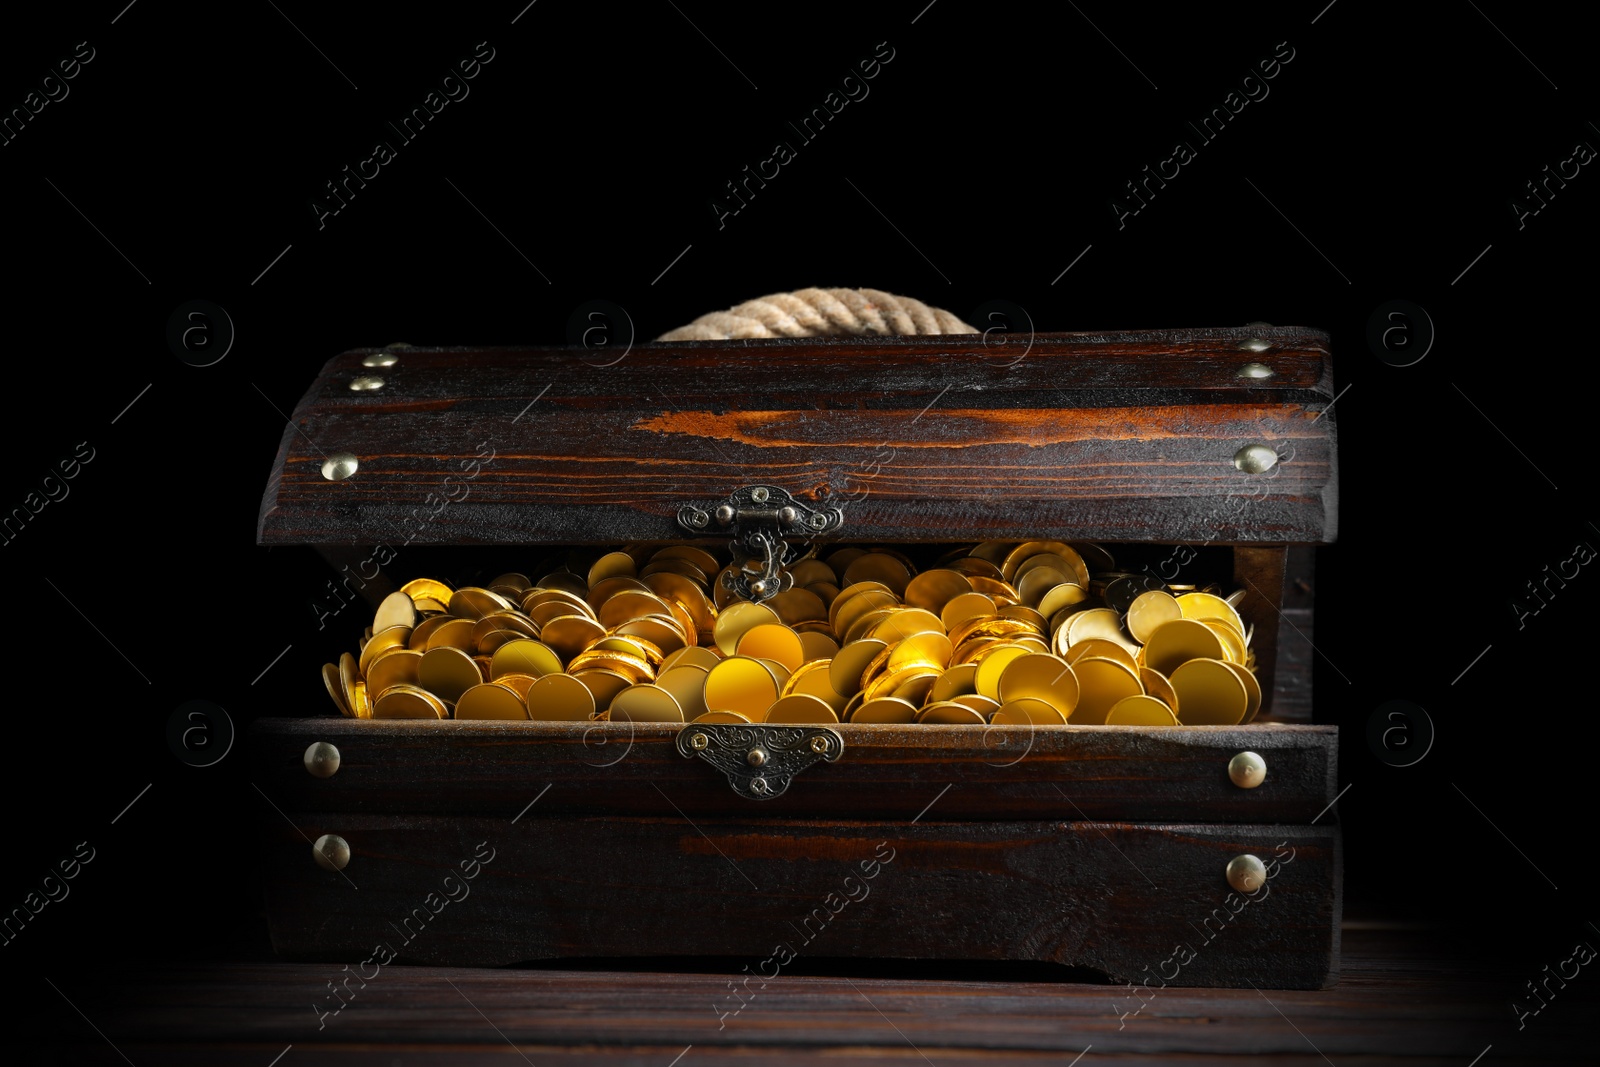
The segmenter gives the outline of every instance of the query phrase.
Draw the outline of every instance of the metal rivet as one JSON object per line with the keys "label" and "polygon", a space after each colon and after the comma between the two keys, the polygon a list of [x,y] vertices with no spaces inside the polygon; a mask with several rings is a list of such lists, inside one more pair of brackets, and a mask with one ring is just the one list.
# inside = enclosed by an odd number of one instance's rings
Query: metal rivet
{"label": "metal rivet", "polygon": [[780,521],[786,525],[790,525],[796,522],[798,518],[798,513],[796,509],[792,507],[785,507],[780,509],[779,516]]}
{"label": "metal rivet", "polygon": [[758,579],[750,583],[750,588],[752,593],[755,597],[760,598],[764,596],[768,589],[768,584],[766,580],[762,579]]}
{"label": "metal rivet", "polygon": [[690,747],[698,751],[705,749],[709,743],[707,735],[700,733],[696,733],[690,737]]}
{"label": "metal rivet", "polygon": [[753,748],[747,754],[746,759],[748,764],[754,767],[759,767],[764,765],[767,760],[767,754],[762,748]]}
{"label": "metal rivet", "polygon": [[818,529],[825,527],[828,523],[828,519],[826,515],[818,513],[811,516],[809,521],[811,526]]}
{"label": "metal rivet", "polygon": [[1261,338],[1249,338],[1238,343],[1238,348],[1252,352],[1262,352],[1267,350],[1272,347],[1271,342]]}
{"label": "metal rivet", "polygon": [[350,859],[350,851],[348,843],[340,836],[332,834],[324,834],[316,840],[312,847],[315,860],[325,870],[337,872],[346,867]]}
{"label": "metal rivet", "polygon": [[813,737],[810,742],[811,752],[818,754],[824,754],[828,748],[828,741],[826,737],[819,735]]}
{"label": "metal rivet", "polygon": [[1273,369],[1259,362],[1252,362],[1244,365],[1237,371],[1237,377],[1247,379],[1266,379],[1275,375]]}
{"label": "metal rivet", "polygon": [[728,525],[733,522],[735,515],[734,509],[729,505],[724,504],[718,507],[715,514],[717,521],[720,525]]}
{"label": "metal rivet", "polygon": [[357,472],[359,465],[358,457],[348,452],[337,452],[327,456],[321,468],[321,472],[324,478],[330,481],[343,481]]}
{"label": "metal rivet", "polygon": [[1252,789],[1262,784],[1266,776],[1267,766],[1263,757],[1252,751],[1244,751],[1235,755],[1228,764],[1228,773],[1231,780],[1238,788]]}
{"label": "metal rivet", "polygon": [[752,490],[751,495],[752,499],[758,503],[765,503],[769,498],[769,493],[767,489],[763,487],[758,487]]}
{"label": "metal rivet", "polygon": [[686,519],[689,525],[697,528],[704,527],[709,522],[709,517],[704,511],[697,509],[692,509],[687,514]]}
{"label": "metal rivet", "polygon": [[313,777],[329,778],[339,770],[341,758],[340,753],[335,745],[325,742],[315,742],[306,749],[303,755],[303,762],[306,769]]}
{"label": "metal rivet", "polygon": [[381,390],[385,384],[383,378],[376,376],[363,376],[353,379],[349,384],[350,391],[365,392]]}
{"label": "metal rivet", "polygon": [[771,790],[766,778],[757,776],[750,781],[750,790],[758,795],[764,795]]}
{"label": "metal rivet", "polygon": [[1252,893],[1265,884],[1267,877],[1265,868],[1261,860],[1252,854],[1243,854],[1236,857],[1229,862],[1226,869],[1227,882],[1236,890],[1245,893]]}
{"label": "metal rivet", "polygon": [[1240,448],[1233,457],[1234,465],[1241,471],[1254,474],[1265,472],[1277,464],[1279,457],[1273,449],[1263,444],[1252,444]]}
{"label": "metal rivet", "polygon": [[362,366],[372,368],[385,368],[395,365],[398,361],[398,357],[386,352],[369,355],[363,359]]}

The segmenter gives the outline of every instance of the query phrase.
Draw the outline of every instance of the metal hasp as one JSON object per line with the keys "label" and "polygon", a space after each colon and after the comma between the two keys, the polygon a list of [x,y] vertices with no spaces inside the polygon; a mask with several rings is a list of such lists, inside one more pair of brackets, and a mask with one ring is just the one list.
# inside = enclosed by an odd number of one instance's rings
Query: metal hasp
{"label": "metal hasp", "polygon": [[757,602],[766,600],[792,587],[793,577],[784,568],[798,559],[803,549],[789,547],[785,537],[813,537],[837,531],[845,521],[839,507],[815,508],[794,498],[790,493],[776,486],[758,485],[735,489],[723,502],[709,506],[685,505],[678,511],[678,523],[691,533],[702,534],[726,530],[734,536],[730,543],[736,568],[724,574],[723,583],[740,597]]}
{"label": "metal hasp", "polygon": [[784,794],[794,776],[819,761],[836,761],[843,752],[843,740],[835,730],[822,727],[751,724],[691,724],[676,735],[676,749],[686,758],[698,756],[722,772],[736,793],[749,799],[764,800]]}

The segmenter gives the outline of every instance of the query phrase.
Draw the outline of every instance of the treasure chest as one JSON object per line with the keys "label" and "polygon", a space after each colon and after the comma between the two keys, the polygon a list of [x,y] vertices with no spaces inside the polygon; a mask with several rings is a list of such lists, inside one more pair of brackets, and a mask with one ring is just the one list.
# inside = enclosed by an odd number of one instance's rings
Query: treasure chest
{"label": "treasure chest", "polygon": [[1341,904],[1335,728],[1310,721],[1310,547],[1335,536],[1336,474],[1328,336],[1313,330],[1256,324],[1245,328],[1046,334],[1001,346],[979,334],[659,343],[604,359],[585,349],[391,347],[351,351],[329,361],[294,411],[262,502],[260,544],[316,546],[360,605],[329,619],[347,631],[351,661],[305,683],[305,703],[253,723],[249,746],[263,805],[265,893],[272,940],[282,956],[339,963],[367,978],[390,960],[474,966],[581,957],[723,957],[743,978],[730,1012],[799,957],[1048,962],[1136,987],[1131,1012],[1161,985],[1319,988],[1337,980]]}

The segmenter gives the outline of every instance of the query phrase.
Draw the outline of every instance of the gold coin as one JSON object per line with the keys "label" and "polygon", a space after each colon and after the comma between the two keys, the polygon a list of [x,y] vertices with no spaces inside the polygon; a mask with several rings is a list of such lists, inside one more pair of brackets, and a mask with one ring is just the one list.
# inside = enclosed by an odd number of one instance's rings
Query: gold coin
{"label": "gold coin", "polygon": [[687,610],[694,621],[696,630],[710,630],[714,624],[716,611],[700,585],[681,575],[667,572],[659,572],[645,576],[641,579],[650,590],[664,599],[678,603]]}
{"label": "gold coin", "polygon": [[325,664],[321,672],[327,690],[341,714],[346,717],[355,717],[346,699],[340,679],[339,667],[334,664]]}
{"label": "gold coin", "polygon": [[740,713],[731,711],[708,711],[694,718],[691,722],[704,723],[737,724],[752,722],[750,718]]}
{"label": "gold coin", "polygon": [[532,582],[527,576],[519,572],[508,572],[499,576],[487,584],[492,589],[497,586],[505,586],[520,594],[532,587]]}
{"label": "gold coin", "polygon": [[[351,694],[353,701],[352,709],[356,718],[361,719],[373,719],[373,701],[364,682],[356,681]],[[441,717],[448,717],[448,714]]]}
{"label": "gold coin", "polygon": [[1043,553],[1055,554],[1067,563],[1070,571],[1067,576],[1086,588],[1089,583],[1089,572],[1080,555],[1070,546],[1062,542],[1044,540],[1026,542],[1011,550],[1000,565],[1003,578],[1009,582],[1015,582],[1017,572],[1022,563],[1034,556]]}
{"label": "gold coin", "polygon": [[984,649],[985,654],[978,662],[974,682],[976,693],[999,700],[999,681],[1006,667],[1014,660],[1031,653],[1028,649],[1014,645],[1006,645],[991,649]]}
{"label": "gold coin", "polygon": [[916,664],[937,667],[941,671],[949,665],[952,648],[949,638],[939,631],[932,631],[913,634],[897,642],[892,648],[888,661],[888,668],[893,668]]}
{"label": "gold coin", "polygon": [[831,684],[836,691],[847,697],[860,691],[863,674],[878,655],[888,648],[888,643],[877,639],[866,639],[844,645],[830,663],[829,675]]}
{"label": "gold coin", "polygon": [[1165,703],[1153,696],[1147,695],[1132,695],[1119,700],[1107,713],[1106,725],[1141,726],[1179,726],[1178,718]]}
{"label": "gold coin", "polygon": [[421,619],[413,629],[407,641],[407,647],[417,651],[425,651],[427,640],[433,631],[446,624],[455,621],[450,615],[436,615]]}
{"label": "gold coin", "polygon": [[619,651],[643,659],[653,669],[659,668],[665,658],[661,649],[642,638],[618,634],[611,634],[590,646],[590,651]]}
{"label": "gold coin", "polygon": [[375,633],[393,626],[415,627],[417,620],[416,608],[410,596],[403,592],[393,592],[383,599],[374,615],[373,628]]}
{"label": "gold coin", "polygon": [[887,671],[865,691],[868,702],[884,697],[892,696],[907,701],[917,708],[922,705],[941,673],[940,668],[917,664],[913,664],[905,667],[895,668]]}
{"label": "gold coin", "polygon": [[993,562],[973,556],[957,558],[949,563],[950,568],[970,577],[981,577],[997,581],[1004,581],[999,567]]}
{"label": "gold coin", "polygon": [[1259,712],[1262,702],[1262,690],[1258,680],[1252,671],[1238,663],[1227,663],[1229,667],[1244,686],[1247,694],[1247,708],[1239,724],[1247,724],[1254,720]]}
{"label": "gold coin", "polygon": [[419,614],[447,614],[447,601],[441,601],[426,597],[416,597],[413,601],[415,607]]}
{"label": "gold coin", "polygon": [[917,706],[906,700],[890,696],[865,701],[855,709],[848,721],[853,724],[910,724],[916,722]]}
{"label": "gold coin", "polygon": [[805,660],[803,643],[799,635],[788,626],[780,623],[766,623],[754,627],[744,632],[737,641],[736,655],[745,657],[776,660],[786,668],[786,675],[801,666]]}
{"label": "gold coin", "polygon": [[1079,701],[1070,718],[1073,725],[1103,725],[1110,710],[1117,702],[1129,696],[1139,695],[1143,692],[1142,685],[1135,673],[1119,662],[1107,658],[1087,657],[1072,665],[1080,686]]}
{"label": "gold coin", "polygon": [[788,568],[795,586],[802,588],[817,582],[835,583],[838,577],[830,566],[816,558],[805,558],[797,561]]}
{"label": "gold coin", "polygon": [[969,575],[969,580],[975,591],[989,596],[1000,606],[1020,603],[1020,596],[1017,591],[1010,583],[1003,580],[985,578],[977,575]]}
{"label": "gold coin", "polygon": [[[881,623],[900,609],[896,607],[883,607],[868,611],[855,620],[847,631],[840,636],[845,644],[872,636],[872,631]],[[886,636],[882,639],[893,641],[894,637]]]}
{"label": "gold coin", "polygon": [[1234,606],[1221,597],[1205,592],[1191,592],[1180,595],[1176,599],[1184,617],[1191,619],[1218,618],[1229,622],[1239,634],[1243,634],[1245,626]]}
{"label": "gold coin", "polygon": [[842,577],[844,584],[848,585],[863,581],[877,581],[882,583],[898,596],[903,595],[911,579],[910,570],[902,560],[887,552],[871,551],[855,559],[846,569]]}
{"label": "gold coin", "polygon": [[772,675],[780,691],[787,681],[791,673],[787,667],[778,661],[769,658],[751,657],[764,666]]}
{"label": "gold coin", "polygon": [[652,560],[679,559],[687,561],[707,575],[715,573],[719,567],[717,560],[711,553],[700,547],[691,545],[672,545],[660,549],[652,556]]}
{"label": "gold coin", "polygon": [[551,603],[568,605],[572,610],[562,612],[558,614],[581,613],[594,616],[595,612],[584,597],[564,589],[553,589],[535,588],[524,594],[521,604],[523,612],[532,616],[535,608]]}
{"label": "gold coin", "polygon": [[1070,716],[1079,701],[1080,686],[1072,668],[1063,660],[1053,655],[1043,654],[1029,654],[1012,659],[1005,666],[999,678],[997,698],[1003,706],[1015,700],[1026,698],[1043,700],[1064,716]]}
{"label": "gold coin", "polygon": [[975,637],[1012,637],[1036,632],[1028,622],[997,616],[992,617],[969,619],[948,634],[953,644],[959,647]]}
{"label": "gold coin", "polygon": [[1042,566],[1032,569],[1021,575],[1015,584],[1021,603],[1027,606],[1036,608],[1046,593],[1057,586],[1069,583],[1069,576],[1052,567]]}
{"label": "gold coin", "polygon": [[1000,705],[998,701],[980,694],[973,693],[957,695],[952,701],[969,707],[983,715],[987,719]]}
{"label": "gold coin", "polygon": [[515,693],[526,702],[526,693],[536,679],[535,675],[519,673],[510,673],[501,675],[494,679],[495,684],[502,685]]}
{"label": "gold coin", "polygon": [[527,639],[527,635],[518,630],[502,629],[492,631],[477,640],[476,651],[479,655],[490,655],[500,647],[509,642],[517,640]]}
{"label": "gold coin", "polygon": [[975,546],[968,552],[968,558],[983,560],[998,568],[1015,545],[1015,542],[1001,541],[986,541]]}
{"label": "gold coin", "polygon": [[972,592],[972,585],[965,575],[951,569],[938,568],[925,571],[910,580],[905,589],[904,600],[909,605],[927,610],[935,614],[940,614],[942,610],[952,599]]}
{"label": "gold coin", "polygon": [[392,649],[374,660],[367,673],[366,682],[370,694],[380,695],[389,687],[396,684],[421,685],[418,672],[423,653],[408,649]]}
{"label": "gold coin", "polygon": [[850,699],[838,693],[832,686],[830,675],[831,661],[819,660],[804,665],[792,674],[780,690],[780,699],[792,695],[807,695],[821,700],[837,713],[842,712]]}
{"label": "gold coin", "polygon": [[497,681],[504,675],[514,673],[527,674],[535,677],[562,672],[562,664],[558,655],[540,641],[528,639],[520,641],[511,641],[499,647],[491,658],[491,678]]}
{"label": "gold coin", "polygon": [[1046,619],[1051,619],[1062,610],[1084,602],[1088,599],[1088,592],[1082,587],[1069,581],[1055,586],[1047,590],[1036,606],[1038,613]]}
{"label": "gold coin", "polygon": [[602,667],[595,667],[582,670],[570,675],[584,685],[590,692],[593,698],[597,717],[608,709],[615,696],[635,683],[635,679],[630,675]]}
{"label": "gold coin", "polygon": [[650,592],[649,587],[643,582],[631,577],[618,576],[607,578],[590,588],[584,598],[597,615],[602,606],[613,596],[626,591]]}
{"label": "gold coin", "polygon": [[982,725],[986,721],[983,714],[962,704],[952,701],[928,703],[917,715],[916,722],[924,724],[973,725]]}
{"label": "gold coin", "polygon": [[1176,599],[1164,591],[1154,590],[1140,593],[1129,606],[1126,620],[1129,633],[1140,643],[1148,643],[1156,628],[1165,623],[1182,618],[1183,613]]}
{"label": "gold coin", "polygon": [[341,655],[338,665],[341,691],[344,695],[346,705],[354,716],[357,709],[354,697],[355,686],[360,682],[359,668],[357,659],[347,652]]}
{"label": "gold coin", "polygon": [[836,635],[845,641],[862,618],[892,609],[899,606],[898,596],[885,589],[868,588],[859,590],[852,595],[849,590],[841,594],[830,610],[830,622]]}
{"label": "gold coin", "polygon": [[764,721],[771,723],[806,724],[838,723],[838,716],[831,706],[817,697],[803,694],[792,694],[777,701],[768,710]]}
{"label": "gold coin", "polygon": [[1185,725],[1232,725],[1240,722],[1248,710],[1249,698],[1244,684],[1232,671],[1229,664],[1219,658],[1202,658],[1186,660],[1171,673],[1171,683],[1181,703],[1180,721]]}
{"label": "gold coin", "polygon": [[1136,657],[1130,653],[1125,646],[1111,641],[1095,638],[1091,638],[1071,645],[1064,657],[1069,664],[1090,656],[1113,659],[1137,673],[1139,669]]}
{"label": "gold coin", "polygon": [[721,657],[711,647],[689,646],[674,651],[663,658],[661,665],[662,670],[683,666],[696,666],[707,671],[721,661]]}
{"label": "gold coin", "polygon": [[381,654],[393,649],[406,647],[412,629],[404,626],[394,626],[380,632],[374,633],[362,648],[359,660],[359,669],[361,677],[365,677],[372,662]]}
{"label": "gold coin", "polygon": [[555,618],[572,615],[580,615],[586,618],[595,619],[595,613],[586,605],[579,609],[566,600],[550,600],[536,604],[526,610],[531,622],[542,632],[542,627]]}
{"label": "gold coin", "polygon": [[720,662],[707,673],[704,689],[704,702],[708,709],[737,711],[755,721],[762,721],[768,707],[776,700],[779,686],[769,670],[757,660],[735,656]]}
{"label": "gold coin", "polygon": [[1224,659],[1222,639],[1200,621],[1186,618],[1162,624],[1154,632],[1145,646],[1144,664],[1171,678],[1177,667],[1187,661],[1195,659]]}
{"label": "gold coin", "polygon": [[404,583],[398,591],[405,594],[414,602],[424,598],[433,600],[441,604],[447,604],[453,591],[446,583],[430,578],[417,578]]}
{"label": "gold coin", "polygon": [[664,654],[692,644],[691,635],[687,635],[673,618],[663,616],[649,616],[632,620],[616,628],[614,634],[638,637],[660,648]]}
{"label": "gold coin", "polygon": [[793,626],[797,622],[827,620],[827,610],[820,597],[802,587],[795,587],[779,593],[766,602],[784,624]]}
{"label": "gold coin", "polygon": [[527,708],[520,696],[511,688],[494,683],[483,683],[466,690],[457,701],[454,714],[455,719],[500,719],[525,721],[529,719]]}
{"label": "gold coin", "polygon": [[730,604],[717,615],[714,626],[714,640],[719,650],[726,656],[735,656],[740,638],[749,631],[761,625],[780,623],[777,614],[763,604],[745,601]]}
{"label": "gold coin", "polygon": [[1048,620],[1039,612],[1033,608],[1022,604],[1018,604],[999,608],[998,613],[1000,617],[1025,623],[1033,633],[1041,635],[1047,632]]}
{"label": "gold coin", "polygon": [[542,626],[540,641],[558,654],[564,662],[570,660],[593,643],[606,635],[606,629],[598,622],[584,615],[563,615],[550,620]]}
{"label": "gold coin", "polygon": [[573,658],[567,665],[568,672],[575,674],[582,670],[595,669],[611,670],[629,678],[631,682],[645,683],[654,681],[656,671],[643,658],[629,653],[612,650],[601,650],[591,647]]}
{"label": "gold coin", "polygon": [[616,577],[635,577],[637,569],[633,557],[625,552],[612,552],[600,557],[590,568],[587,575],[588,583],[591,589],[606,579]]}
{"label": "gold coin", "polygon": [[962,664],[950,668],[943,673],[930,690],[928,701],[935,703],[951,702],[961,695],[976,692],[975,685],[976,665]]}
{"label": "gold coin", "polygon": [[537,679],[528,689],[526,700],[530,718],[545,721],[581,721],[591,719],[596,709],[595,696],[584,682],[574,676],[563,674],[547,674]]}
{"label": "gold coin", "polygon": [[839,646],[833,638],[824,632],[800,632],[804,661],[808,663],[820,660],[831,660],[839,650]]}
{"label": "gold coin", "polygon": [[898,599],[887,586],[880,582],[869,581],[846,586],[841,590],[829,607],[829,623],[836,632],[842,630],[838,618],[838,612],[856,596],[870,590],[889,594],[890,599],[886,603],[898,603]]}
{"label": "gold coin", "polygon": [[433,628],[428,635],[422,652],[441,647],[451,647],[470,652],[476,650],[476,642],[474,638],[476,620],[446,616],[443,623]]}
{"label": "gold coin", "polygon": [[953,632],[957,627],[970,620],[995,616],[998,609],[993,599],[981,593],[969,592],[949,600],[940,611],[940,620],[947,632]]}
{"label": "gold coin", "polygon": [[371,719],[444,719],[450,717],[446,705],[435,695],[416,686],[399,685],[390,688],[380,695],[371,706]]}
{"label": "gold coin", "polygon": [[668,602],[649,590],[630,590],[621,590],[605,600],[599,607],[597,613],[598,621],[609,630],[634,619],[656,614],[671,614]]}
{"label": "gold coin", "polygon": [[448,704],[455,704],[463,692],[482,681],[478,666],[467,653],[453,647],[442,647],[425,652],[416,664],[417,684]]}
{"label": "gold coin", "polygon": [[1111,641],[1122,646],[1131,654],[1136,652],[1138,646],[1123,634],[1119,617],[1116,612],[1108,608],[1093,608],[1071,615],[1065,625],[1069,647],[1081,641],[1096,638]]}
{"label": "gold coin", "polygon": [[989,637],[974,637],[957,646],[952,653],[951,661],[952,667],[970,665],[974,665],[980,660],[984,650],[999,644],[1008,643],[999,638]]}
{"label": "gold coin", "polygon": [[1249,653],[1241,633],[1237,632],[1226,619],[1207,617],[1195,620],[1206,626],[1214,632],[1222,642],[1225,654],[1225,658],[1237,664],[1242,664],[1247,660]]}
{"label": "gold coin", "polygon": [[704,697],[705,681],[708,673],[707,669],[692,664],[685,664],[663,671],[657,678],[655,684],[670,693],[677,701],[686,720],[693,720],[708,710]]}
{"label": "gold coin", "polygon": [[481,682],[489,682],[492,680],[490,676],[491,668],[491,657],[479,654],[471,657],[479,671]]}
{"label": "gold coin", "polygon": [[1056,707],[1043,700],[1035,698],[1018,698],[1001,704],[991,717],[990,722],[999,725],[1065,725],[1069,719]]}
{"label": "gold coin", "polygon": [[584,597],[587,592],[587,583],[584,577],[563,569],[543,576],[535,584],[535,588],[539,590],[560,590],[579,597]]}
{"label": "gold coin", "polygon": [[509,609],[513,606],[509,600],[484,588],[474,587],[464,587],[452,593],[447,605],[450,615],[460,618],[476,620],[494,611]]}
{"label": "gold coin", "polygon": [[1142,666],[1137,670],[1146,693],[1159,699],[1172,711],[1176,714],[1179,709],[1178,697],[1168,678],[1152,668]]}
{"label": "gold coin", "polygon": [[825,609],[831,611],[832,605],[840,593],[839,587],[831,582],[814,582],[804,587],[818,596],[825,606]]}
{"label": "gold coin", "polygon": [[685,722],[683,710],[675,697],[667,690],[658,685],[633,685],[616,695],[609,705],[612,721],[655,722]]}

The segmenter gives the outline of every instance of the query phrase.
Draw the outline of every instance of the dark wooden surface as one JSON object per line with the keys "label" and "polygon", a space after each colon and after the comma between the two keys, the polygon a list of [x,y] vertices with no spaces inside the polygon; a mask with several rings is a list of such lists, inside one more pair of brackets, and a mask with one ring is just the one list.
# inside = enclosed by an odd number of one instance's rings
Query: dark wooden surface
{"label": "dark wooden surface", "polygon": [[[387,370],[362,368],[365,349],[331,359],[291,417],[264,499],[258,531],[262,544],[458,544],[601,543],[678,538],[675,516],[682,503],[713,503],[735,488],[760,481],[845,507],[844,540],[1054,537],[1156,542],[1321,542],[1335,537],[1334,419],[1318,417],[1332,397],[1325,333],[1280,326],[1270,329],[1038,335],[1024,354],[1018,339],[991,348],[980,337],[836,339],[638,346],[610,367],[586,349],[412,349]],[[1232,463],[1237,448],[1256,441],[1271,445],[1287,459],[1265,474],[1242,474]],[[346,451],[360,457],[360,471],[347,481],[329,482],[320,474],[325,454]],[[376,373],[387,383],[378,393],[350,392],[353,377]],[[1271,379],[1240,379],[1237,370],[1250,361],[1273,367]],[[1275,344],[1260,354],[1239,349],[1239,340],[1259,334]]]}
{"label": "dark wooden surface", "polygon": [[[540,814],[671,815],[675,809],[687,817],[913,819],[938,798],[929,818],[944,820],[1047,819],[1133,822],[1308,823],[1324,811],[1337,792],[1336,727],[1258,723],[1240,727],[1116,727],[836,726],[846,745],[841,759],[802,770],[784,795],[764,801],[743,800],[711,764],[679,755],[672,741],[683,727],[670,724],[351,720],[331,716],[257,721],[248,738],[255,782],[285,811],[482,815],[510,819],[538,794]],[[1265,784],[1241,790],[1227,776],[1227,762],[1242,749],[1260,752],[1269,766]],[[330,741],[341,750],[341,768],[332,778],[316,779],[304,770],[302,753],[314,741]]]}
{"label": "dark wooden surface", "polygon": [[1344,977],[1335,988],[1319,991],[1163,989],[1141,1008],[1125,988],[1046,979],[1035,969],[852,964],[804,957],[725,1021],[719,1015],[742,961],[622,971],[568,965],[492,971],[394,965],[385,968],[319,1031],[315,1004],[340,972],[331,965],[264,962],[151,966],[116,960],[46,974],[83,1014],[79,1015],[37,978],[31,979],[53,1002],[7,1041],[37,1063],[269,1067],[328,1064],[437,1065],[591,1063],[691,1067],[698,1064],[887,1062],[917,1067],[999,1063],[1234,1067],[1248,1063],[1313,1067],[1457,1067],[1594,1063],[1591,1020],[1600,1004],[1600,983],[1580,977],[1521,1031],[1509,1006],[1528,974],[1478,957],[1470,937],[1366,927],[1346,929]]}
{"label": "dark wooden surface", "polygon": [[[274,946],[282,955],[357,964],[382,942],[404,961],[477,966],[576,956],[716,955],[743,958],[753,973],[768,973],[790,953],[890,959],[1023,960],[1082,967],[1121,983],[1159,974],[1173,984],[1314,989],[1335,980],[1339,902],[1337,827],[1177,825],[1063,822],[817,821],[543,816],[535,811],[522,819],[287,813],[295,825],[266,812],[265,885]],[[1270,864],[1267,884],[1249,898],[1231,892],[1224,872],[1229,860],[1247,852]],[[349,841],[352,862],[338,874],[316,866],[306,842],[333,832]]]}

